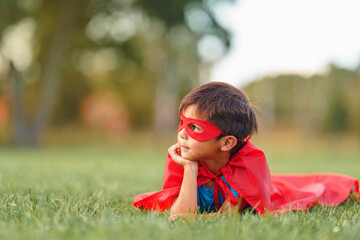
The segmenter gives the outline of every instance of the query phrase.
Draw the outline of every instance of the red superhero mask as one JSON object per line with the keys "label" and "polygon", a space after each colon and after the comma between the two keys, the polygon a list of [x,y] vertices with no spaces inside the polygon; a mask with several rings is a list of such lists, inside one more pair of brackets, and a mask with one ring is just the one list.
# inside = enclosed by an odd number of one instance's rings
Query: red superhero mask
{"label": "red superhero mask", "polygon": [[[206,141],[212,139],[221,135],[221,134],[226,135],[228,135],[222,132],[222,130],[213,124],[203,120],[196,119],[190,118],[186,118],[181,112],[180,120],[181,118],[180,124],[178,130],[179,133],[184,127],[186,131],[189,136],[194,139],[198,141]],[[248,138],[244,139],[238,139],[238,140],[247,142],[250,139]],[[202,128],[200,129],[195,130],[197,124],[198,125]]]}

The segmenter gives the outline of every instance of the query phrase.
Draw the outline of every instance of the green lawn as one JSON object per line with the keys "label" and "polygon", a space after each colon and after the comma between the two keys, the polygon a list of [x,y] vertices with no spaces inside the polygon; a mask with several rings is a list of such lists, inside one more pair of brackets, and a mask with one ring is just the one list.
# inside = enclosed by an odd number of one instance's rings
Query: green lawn
{"label": "green lawn", "polygon": [[[360,202],[348,201],[334,208],[317,206],[305,212],[291,212],[278,217],[269,216],[264,218],[250,213],[231,218],[220,216],[212,220],[204,216],[193,222],[179,220],[174,223],[167,222],[168,213],[160,214],[142,212],[132,207],[132,201],[135,195],[149,191],[159,190],[161,186],[166,148],[142,150],[124,147],[75,147],[36,149],[28,149],[1,147],[0,154],[0,239],[178,239],[288,239],[360,239]],[[318,152],[298,150],[282,151],[265,147],[271,171],[279,173],[332,172],[347,174],[360,178],[360,152],[356,151],[347,152],[322,150]]]}

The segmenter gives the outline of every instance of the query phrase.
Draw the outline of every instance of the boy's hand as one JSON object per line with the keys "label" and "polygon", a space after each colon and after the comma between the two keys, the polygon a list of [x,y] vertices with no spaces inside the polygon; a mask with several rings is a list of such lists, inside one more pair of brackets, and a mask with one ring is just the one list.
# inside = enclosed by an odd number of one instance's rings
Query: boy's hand
{"label": "boy's hand", "polygon": [[168,151],[170,155],[173,160],[173,161],[182,166],[184,167],[187,165],[194,166],[198,167],[196,166],[198,165],[196,161],[191,161],[186,159],[181,156],[181,149],[179,143],[175,144],[168,149]]}

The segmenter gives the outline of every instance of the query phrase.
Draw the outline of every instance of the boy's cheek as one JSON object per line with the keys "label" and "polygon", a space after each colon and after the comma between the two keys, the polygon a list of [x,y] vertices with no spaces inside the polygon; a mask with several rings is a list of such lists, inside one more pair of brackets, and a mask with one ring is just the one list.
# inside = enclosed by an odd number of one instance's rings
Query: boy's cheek
{"label": "boy's cheek", "polygon": [[180,153],[181,157],[187,160],[194,161],[196,161],[196,159],[194,159],[194,157],[192,153],[189,149],[182,149],[182,151]]}
{"label": "boy's cheek", "polygon": [[180,149],[179,154],[180,152],[180,156],[186,159],[188,159],[189,155],[190,155],[187,150],[188,149]]}

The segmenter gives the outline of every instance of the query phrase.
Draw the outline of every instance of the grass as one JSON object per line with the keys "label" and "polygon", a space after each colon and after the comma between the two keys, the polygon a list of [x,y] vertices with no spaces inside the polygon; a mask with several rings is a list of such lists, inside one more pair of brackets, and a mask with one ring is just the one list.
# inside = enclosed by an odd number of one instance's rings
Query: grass
{"label": "grass", "polygon": [[[173,223],[167,221],[168,213],[148,213],[132,208],[132,201],[135,195],[149,191],[159,190],[161,186],[166,148],[141,150],[127,147],[54,147],[42,149],[26,149],[1,147],[0,154],[0,239],[194,239],[265,239],[360,239],[360,202],[349,200],[337,207],[329,207],[315,206],[307,211],[289,212],[279,217],[269,216],[264,218],[250,212],[234,217],[219,216],[214,219],[204,216],[193,222],[179,220]],[[271,148],[264,143],[263,148],[267,154],[271,171],[279,173],[324,172],[334,172],[348,174],[360,179],[360,151],[330,151],[325,148],[316,151],[290,148]]]}

